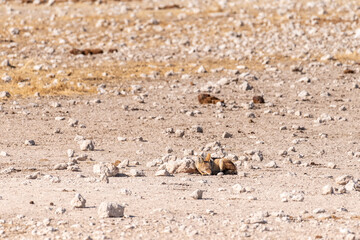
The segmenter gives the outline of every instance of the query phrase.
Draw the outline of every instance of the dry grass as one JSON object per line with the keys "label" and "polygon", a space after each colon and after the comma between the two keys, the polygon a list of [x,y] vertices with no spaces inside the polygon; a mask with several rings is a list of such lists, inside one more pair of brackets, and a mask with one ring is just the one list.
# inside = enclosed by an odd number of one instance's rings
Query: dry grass
{"label": "dry grass", "polygon": [[[153,62],[142,61],[138,62],[127,62],[123,65],[105,61],[99,66],[91,57],[83,59],[88,63],[88,67],[80,67],[73,58],[66,53],[63,57],[75,63],[70,65],[65,74],[57,74],[60,67],[47,71],[32,71],[34,63],[25,64],[28,60],[12,59],[15,65],[22,64],[26,66],[13,69],[0,67],[0,78],[5,72],[13,78],[12,83],[0,83],[0,91],[8,91],[13,95],[25,97],[30,96],[37,92],[43,95],[57,95],[92,94],[96,93],[96,86],[100,83],[114,84],[120,88],[129,81],[140,79],[140,73],[149,74],[155,71],[159,73],[161,80],[166,80],[163,76],[168,71],[180,72],[184,74],[195,74],[199,66],[203,65],[208,71],[215,68],[235,69],[239,65],[244,65],[253,71],[263,71],[265,67],[261,64],[263,57],[270,57],[272,66],[279,63],[286,64],[295,64],[300,60],[280,54],[269,56],[263,55],[259,58],[247,59],[240,61],[225,59],[216,61],[205,57],[198,61],[193,61],[189,59],[183,61]],[[210,1],[205,9],[195,12],[183,7],[181,3],[177,6],[167,5],[168,8],[155,9],[153,4],[143,2],[144,6],[136,11],[136,19],[144,24],[154,17],[160,21],[159,26],[163,27],[165,31],[157,32],[152,25],[146,26],[146,31],[139,33],[145,33],[149,36],[160,35],[163,39],[157,39],[138,37],[137,42],[143,43],[144,52],[158,51],[158,47],[164,44],[164,39],[181,38],[183,34],[190,39],[196,35],[182,26],[191,25],[201,29],[205,21],[214,23],[210,30],[202,33],[202,39],[211,42],[214,35],[221,35],[233,31],[251,35],[255,31],[266,31],[275,27],[279,28],[290,21],[287,16],[290,12],[285,15],[279,15],[275,8],[268,13],[265,19],[257,18],[263,10],[255,6],[260,2],[237,2],[237,7],[228,12],[228,16],[213,13],[220,13],[224,11],[217,1]],[[63,16],[58,15],[50,28],[61,28],[68,23],[77,22],[86,22],[91,29],[86,33],[88,37],[79,39],[70,45],[77,48],[89,44],[94,45],[103,43],[107,38],[105,32],[110,29],[104,27],[94,28],[98,19],[113,20],[123,24],[125,19],[130,19],[130,13],[112,15],[108,13],[109,7],[115,6],[113,1],[105,1],[109,4],[95,5],[86,1],[72,4],[69,9],[69,13]],[[20,23],[23,18],[21,14],[13,16],[9,26],[0,28],[0,51],[15,53],[21,48],[16,46],[11,52],[7,46],[12,40],[22,46],[28,46],[29,37],[24,36],[24,32],[30,32],[37,43],[44,41],[50,42],[52,46],[56,48],[60,45],[56,36],[52,36],[48,31],[49,26],[35,18],[25,24],[32,26],[34,30],[23,31],[19,36],[9,36],[8,31],[10,27],[24,28]],[[253,26],[233,26],[228,22],[228,18],[239,14],[239,9],[244,10],[247,15],[252,16]],[[341,13],[329,12],[325,15],[320,16],[319,25],[326,25],[350,22],[341,18]],[[317,9],[308,8],[300,12],[293,12],[296,21],[305,25],[311,24],[311,18],[317,13]],[[43,14],[43,10],[48,10],[50,6],[11,3],[19,10],[25,12],[27,8],[39,9],[39,17],[45,19],[49,17]],[[352,61],[359,62],[360,54],[350,54],[341,53],[334,56],[340,62]],[[122,42],[129,46],[135,44],[127,38],[120,37],[112,40],[116,42]],[[131,1],[127,3],[130,9],[135,9],[139,1]],[[0,24],[8,21],[8,15],[0,15]],[[53,84],[54,78],[46,77],[50,72],[56,74],[57,83]],[[122,25],[111,30],[118,31],[122,32],[127,26]],[[70,25],[69,30],[78,35],[78,29]],[[44,60],[38,57],[33,57],[33,62],[43,62]],[[321,59],[314,51],[310,59]],[[178,19],[178,15],[182,13],[186,14],[186,18]],[[72,14],[73,9],[78,9],[81,14]],[[136,26],[136,21],[130,21],[128,26]],[[67,3],[57,2],[55,6],[60,7]],[[305,0],[300,2],[304,5],[309,1]],[[96,10],[101,10],[103,14],[98,14]],[[107,72],[108,76],[102,76],[103,72]],[[170,22],[172,27],[166,28]],[[1,62],[6,57],[0,57]],[[181,29],[180,33],[175,29]],[[105,45],[104,50],[109,49]],[[340,5],[343,1],[338,1]]]}

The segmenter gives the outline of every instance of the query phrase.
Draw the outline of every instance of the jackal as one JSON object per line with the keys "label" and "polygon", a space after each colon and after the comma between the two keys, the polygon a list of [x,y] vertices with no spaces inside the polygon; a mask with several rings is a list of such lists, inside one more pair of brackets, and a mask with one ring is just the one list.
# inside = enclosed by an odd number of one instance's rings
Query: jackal
{"label": "jackal", "polygon": [[211,155],[210,152],[204,160],[202,157],[198,157],[197,162],[196,160],[195,165],[200,174],[205,175],[215,175],[219,173],[219,172],[223,172],[225,174],[237,174],[237,169],[234,163],[230,160],[225,158],[211,159]]}

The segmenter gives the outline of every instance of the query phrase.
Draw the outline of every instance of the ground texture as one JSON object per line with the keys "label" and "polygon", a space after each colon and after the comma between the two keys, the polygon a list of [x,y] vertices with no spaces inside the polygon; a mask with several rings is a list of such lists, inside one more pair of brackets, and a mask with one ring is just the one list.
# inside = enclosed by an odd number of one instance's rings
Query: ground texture
{"label": "ground texture", "polygon": [[[358,1],[255,1],[147,1],[116,2],[41,2],[25,3],[1,1],[0,8],[0,239],[281,239],[360,239],[359,181],[360,153],[358,123],[360,119],[360,66],[360,29],[359,25],[360,7]],[[237,175],[202,176],[198,174],[173,173],[168,176],[154,176],[158,171],[176,160],[189,159],[205,153],[233,160],[239,170]],[[98,207],[104,200],[125,205],[125,216],[118,218],[99,218]],[[108,178],[94,173],[93,166],[101,162],[114,164],[120,160],[119,174]],[[224,100],[224,104],[199,104],[199,93],[207,93]],[[86,199],[85,208],[72,208],[71,201],[78,192]],[[101,54],[71,54],[72,49],[101,49]],[[80,151],[83,137],[95,143],[93,151]],[[192,199],[191,194],[198,189],[204,191],[202,199]],[[263,96],[265,103],[253,103],[253,96]]]}

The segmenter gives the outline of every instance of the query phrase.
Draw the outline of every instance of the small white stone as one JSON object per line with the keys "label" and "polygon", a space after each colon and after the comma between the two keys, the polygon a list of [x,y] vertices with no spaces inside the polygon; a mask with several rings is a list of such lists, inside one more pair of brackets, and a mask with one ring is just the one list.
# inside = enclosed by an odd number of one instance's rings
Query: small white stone
{"label": "small white stone", "polygon": [[8,98],[12,95],[8,92],[6,91],[0,91],[0,98]]}
{"label": "small white stone", "polygon": [[194,191],[190,196],[194,199],[202,199],[202,196],[204,191],[202,190],[201,190],[198,189]]}
{"label": "small white stone", "polygon": [[246,189],[239,184],[236,184],[232,186],[232,189],[233,193],[237,193],[235,194],[246,192]]}
{"label": "small white stone", "polygon": [[292,195],[291,198],[292,201],[301,202],[304,200],[304,196],[301,194],[295,194],[297,195]]}
{"label": "small white stone", "polygon": [[79,143],[80,147],[80,150],[85,151],[93,151],[94,149],[94,142],[91,140],[84,140]]}
{"label": "small white stone", "polygon": [[270,168],[277,168],[278,167],[275,161],[271,161],[265,165],[265,167]]}
{"label": "small white stone", "polygon": [[63,170],[67,169],[68,165],[65,163],[60,163],[62,164],[57,164],[54,166],[54,170]]}
{"label": "small white stone", "polygon": [[178,137],[183,137],[185,133],[185,131],[183,130],[179,130],[179,129],[175,131],[175,136]]}
{"label": "small white stone", "polygon": [[9,60],[8,59],[4,59],[1,63],[1,66],[4,67],[10,67],[11,65]]}
{"label": "small white stone", "polygon": [[84,208],[86,203],[86,201],[82,196],[82,195],[78,193],[77,192],[75,196],[71,201],[71,206],[74,208]]}
{"label": "small white stone", "polygon": [[4,157],[9,156],[5,151],[0,151],[0,156]]}
{"label": "small white stone", "polygon": [[316,214],[325,213],[326,212],[325,209],[319,208],[315,209],[314,208],[313,213]]}
{"label": "small white stone", "polygon": [[12,80],[11,76],[10,76],[6,74],[4,74],[1,79],[5,82],[6,82],[6,83],[11,81]]}
{"label": "small white stone", "polygon": [[57,108],[61,107],[61,104],[57,102],[53,102],[49,105],[55,108]]}
{"label": "small white stone", "polygon": [[109,177],[116,176],[119,172],[119,168],[110,163],[106,163],[100,162],[99,164],[95,164],[93,167],[93,171],[96,175],[100,176],[104,174]]}
{"label": "small white stone", "polygon": [[32,70],[39,71],[43,69],[43,65],[39,64],[41,65],[36,65],[32,68],[34,69]]}
{"label": "small white stone", "polygon": [[298,95],[299,97],[304,99],[305,98],[311,95],[306,91],[305,90],[301,91]]}
{"label": "small white stone", "polygon": [[128,196],[132,195],[132,191],[128,189],[122,188],[121,190],[120,188],[120,193],[124,195],[128,195]]}
{"label": "small white stone", "polygon": [[170,176],[170,173],[165,169],[161,170],[160,170],[155,173],[155,176]]}
{"label": "small white stone", "polygon": [[197,73],[206,73],[207,71],[204,66],[200,66],[198,70],[197,69]]}
{"label": "small white stone", "polygon": [[328,162],[330,163],[327,163],[327,167],[331,169],[334,169],[338,166],[334,163],[332,162]]}
{"label": "small white stone", "polygon": [[119,217],[123,217],[124,215],[124,211],[125,207],[117,203],[109,202],[102,202],[99,206],[98,211],[98,215],[100,218]]}
{"label": "small white stone", "polygon": [[360,190],[360,185],[356,182],[355,182],[352,180],[350,180],[345,186],[346,191],[350,192],[351,191]]}
{"label": "small white stone", "polygon": [[68,125],[71,127],[74,127],[78,125],[79,121],[77,119],[73,119],[71,117],[68,121]]}
{"label": "small white stone", "polygon": [[19,35],[20,31],[18,28],[10,28],[9,31],[12,35]]}
{"label": "small white stone", "polygon": [[62,214],[66,212],[66,209],[61,207],[60,207],[55,210],[55,214]]}
{"label": "small white stone", "polygon": [[254,118],[257,116],[252,112],[248,112],[245,114],[247,118]]}
{"label": "small white stone", "polygon": [[216,83],[221,86],[230,84],[231,80],[230,82],[230,79],[226,78],[222,78]]}
{"label": "small white stone", "polygon": [[70,158],[74,156],[75,152],[73,149],[69,149],[68,148],[67,153],[68,158]]}
{"label": "small white stone", "polygon": [[334,192],[334,190],[332,186],[331,185],[327,185],[323,187],[322,190],[322,194],[324,195],[333,194]]}
{"label": "small white stone", "polygon": [[353,176],[347,175],[344,175],[337,177],[335,180],[336,183],[340,185],[346,185],[349,181],[353,179]]}
{"label": "small white stone", "polygon": [[118,137],[117,140],[121,142],[126,141],[127,141],[127,138],[123,137]]}
{"label": "small white stone", "polygon": [[35,145],[35,141],[33,140],[25,140],[24,144],[28,146],[34,146]]}
{"label": "small white stone", "polygon": [[241,90],[246,91],[248,91],[252,89],[253,88],[249,83],[245,81],[246,82],[244,82],[239,86]]}
{"label": "small white stone", "polygon": [[191,128],[193,132],[198,133],[203,133],[203,128],[201,126],[195,125],[193,126],[191,127],[193,128]]}
{"label": "small white stone", "polygon": [[129,173],[129,175],[135,177],[139,177],[144,176],[144,172],[142,171],[137,170],[135,169],[131,169]]}

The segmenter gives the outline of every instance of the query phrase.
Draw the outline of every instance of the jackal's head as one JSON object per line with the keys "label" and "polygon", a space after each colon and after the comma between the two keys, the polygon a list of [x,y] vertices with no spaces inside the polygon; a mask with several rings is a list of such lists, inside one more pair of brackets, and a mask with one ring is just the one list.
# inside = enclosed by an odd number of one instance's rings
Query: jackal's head
{"label": "jackal's head", "polygon": [[205,175],[211,175],[212,173],[212,165],[210,159],[211,159],[211,155],[209,154],[207,154],[207,156],[204,160],[200,155],[198,158],[196,162],[195,161],[195,165],[197,169],[200,173],[200,174]]}

